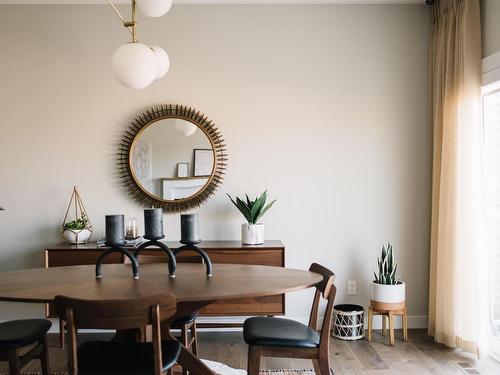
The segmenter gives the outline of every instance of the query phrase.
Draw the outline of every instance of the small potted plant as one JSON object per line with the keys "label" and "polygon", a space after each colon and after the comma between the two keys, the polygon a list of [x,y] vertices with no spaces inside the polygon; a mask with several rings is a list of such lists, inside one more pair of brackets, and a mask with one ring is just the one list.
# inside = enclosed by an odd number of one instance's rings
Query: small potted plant
{"label": "small potted plant", "polygon": [[90,223],[86,215],[82,212],[80,217],[72,221],[68,222],[63,225],[63,230],[62,235],[65,241],[71,244],[84,244],[88,242],[92,234],[91,227]]}
{"label": "small potted plant", "polygon": [[387,248],[383,245],[381,257],[377,259],[378,267],[378,272],[374,272],[375,279],[371,282],[371,306],[374,308],[379,308],[389,310],[401,308],[405,306],[405,283],[401,281],[397,275],[397,265],[395,261],[394,253],[392,245],[388,243]]}
{"label": "small potted plant", "polygon": [[247,223],[242,224],[242,243],[248,245],[258,245],[264,243],[264,225],[258,222],[266,212],[272,207],[276,200],[273,201],[266,205],[267,197],[267,190],[254,200],[253,201],[249,199],[248,195],[245,195],[246,199],[244,200],[236,197],[235,201],[229,194],[227,194],[231,201],[243,215],[247,221]]}

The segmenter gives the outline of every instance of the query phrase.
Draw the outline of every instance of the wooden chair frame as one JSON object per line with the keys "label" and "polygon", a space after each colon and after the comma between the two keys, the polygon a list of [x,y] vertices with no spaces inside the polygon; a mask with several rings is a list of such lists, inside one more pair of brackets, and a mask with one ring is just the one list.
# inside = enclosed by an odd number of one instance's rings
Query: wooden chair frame
{"label": "wooden chair frame", "polygon": [[152,331],[154,358],[154,367],[155,375],[163,375],[162,344],[160,323],[174,315],[176,311],[176,301],[175,296],[171,295],[150,297],[133,300],[82,300],[61,296],[55,297],[55,308],[59,317],[65,318],[68,334],[69,370],[70,375],[78,375],[77,340],[78,328],[91,329],[115,329],[119,330],[141,328],[147,325],[152,325]]}
{"label": "wooden chair frame", "polygon": [[[182,344],[196,356],[198,356],[197,332],[196,327],[196,319],[192,322],[187,324],[180,325],[180,340]],[[187,375],[188,371],[184,369],[182,371],[183,375]]]}
{"label": "wooden chair frame", "polygon": [[26,366],[31,361],[35,359],[40,359],[42,374],[45,375],[49,375],[49,358],[47,338],[45,334],[44,337],[36,343],[36,346],[23,355],[21,357],[20,352],[21,348],[16,348],[0,349],[0,361],[9,361],[9,375],[20,375],[22,368]]}
{"label": "wooden chair frame", "polygon": [[336,288],[334,284],[335,275],[329,270],[319,264],[313,263],[309,269],[309,271],[321,274],[324,280],[317,285],[309,320],[309,327],[315,331],[319,328],[318,320],[320,299],[322,297],[328,301],[320,333],[320,342],[318,347],[314,348],[306,348],[259,346],[249,345],[248,356],[248,375],[258,375],[260,368],[260,360],[262,356],[267,357],[278,357],[291,358],[312,359],[314,368],[316,375],[330,375],[330,359],[329,355],[330,341],[330,332],[332,324],[333,306],[336,293]]}
{"label": "wooden chair frame", "polygon": [[[180,330],[180,342],[196,356],[198,355],[198,349],[197,332],[196,319],[192,322],[179,326]],[[162,251],[154,250],[158,254],[152,254],[147,252],[143,252],[136,260],[141,264],[168,263],[169,259]],[[197,255],[193,260],[193,262],[199,263],[201,258]],[[130,262],[129,258],[125,258],[124,261],[125,264],[129,264]],[[183,369],[183,374],[186,375],[187,371]]]}

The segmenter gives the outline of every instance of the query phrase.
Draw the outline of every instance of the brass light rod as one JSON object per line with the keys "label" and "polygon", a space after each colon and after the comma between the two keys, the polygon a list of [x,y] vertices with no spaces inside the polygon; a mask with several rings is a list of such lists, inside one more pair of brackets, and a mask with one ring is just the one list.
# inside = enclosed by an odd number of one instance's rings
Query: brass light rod
{"label": "brass light rod", "polygon": [[108,3],[117,15],[121,20],[123,24],[129,31],[132,36],[133,42],[137,42],[139,38],[136,38],[136,32],[135,28],[136,24],[135,15],[135,9],[136,7],[135,0],[132,0],[132,21],[129,22],[125,20],[125,19],[114,4],[110,1],[112,0],[107,0]]}

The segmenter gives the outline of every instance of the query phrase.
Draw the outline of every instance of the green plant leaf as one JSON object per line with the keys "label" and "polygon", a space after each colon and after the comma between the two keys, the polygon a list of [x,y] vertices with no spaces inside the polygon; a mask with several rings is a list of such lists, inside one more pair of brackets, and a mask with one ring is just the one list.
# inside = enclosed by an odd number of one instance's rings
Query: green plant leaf
{"label": "green plant leaf", "polygon": [[391,285],[395,285],[400,283],[400,279],[397,275],[397,265],[395,259],[395,252],[391,243],[389,242],[387,246],[383,244],[381,252],[381,257],[377,258],[378,278],[376,272],[374,272],[375,279],[381,284]]}
{"label": "green plant leaf", "polygon": [[231,201],[235,206],[241,213],[244,216],[248,223],[252,223],[250,210],[249,210],[247,205],[240,199],[236,196],[236,201],[228,194],[227,194]]}
{"label": "green plant leaf", "polygon": [[264,192],[260,197],[256,199],[255,204],[252,206],[251,211],[252,217],[255,223],[257,223],[257,221],[260,216],[263,207],[264,207],[267,197],[266,192]]}
{"label": "green plant leaf", "polygon": [[248,222],[253,224],[251,213],[250,209],[249,208],[240,198],[236,197],[236,201],[241,212],[244,216]]}
{"label": "green plant leaf", "polygon": [[267,206],[263,208],[258,218],[256,219],[258,220],[262,217],[263,217],[266,212],[272,207],[277,200],[276,199],[274,200],[267,205]]}

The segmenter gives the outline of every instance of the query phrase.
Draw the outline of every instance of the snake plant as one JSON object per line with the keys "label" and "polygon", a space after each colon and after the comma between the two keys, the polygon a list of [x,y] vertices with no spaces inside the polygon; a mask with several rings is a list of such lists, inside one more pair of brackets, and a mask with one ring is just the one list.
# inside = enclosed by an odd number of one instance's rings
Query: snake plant
{"label": "snake plant", "polygon": [[227,194],[231,201],[236,207],[243,215],[249,224],[257,224],[261,217],[272,207],[276,200],[273,201],[266,205],[267,195],[267,190],[254,200],[250,200],[247,194],[245,194],[246,199],[244,200],[237,197],[236,196],[234,200],[229,194]]}
{"label": "snake plant", "polygon": [[397,271],[397,265],[395,262],[395,258],[393,249],[392,244],[388,243],[387,248],[383,245],[382,250],[381,258],[377,258],[378,268],[378,276],[376,272],[374,272],[375,279],[374,282],[379,284],[390,285],[395,285],[401,283],[396,273]]}

